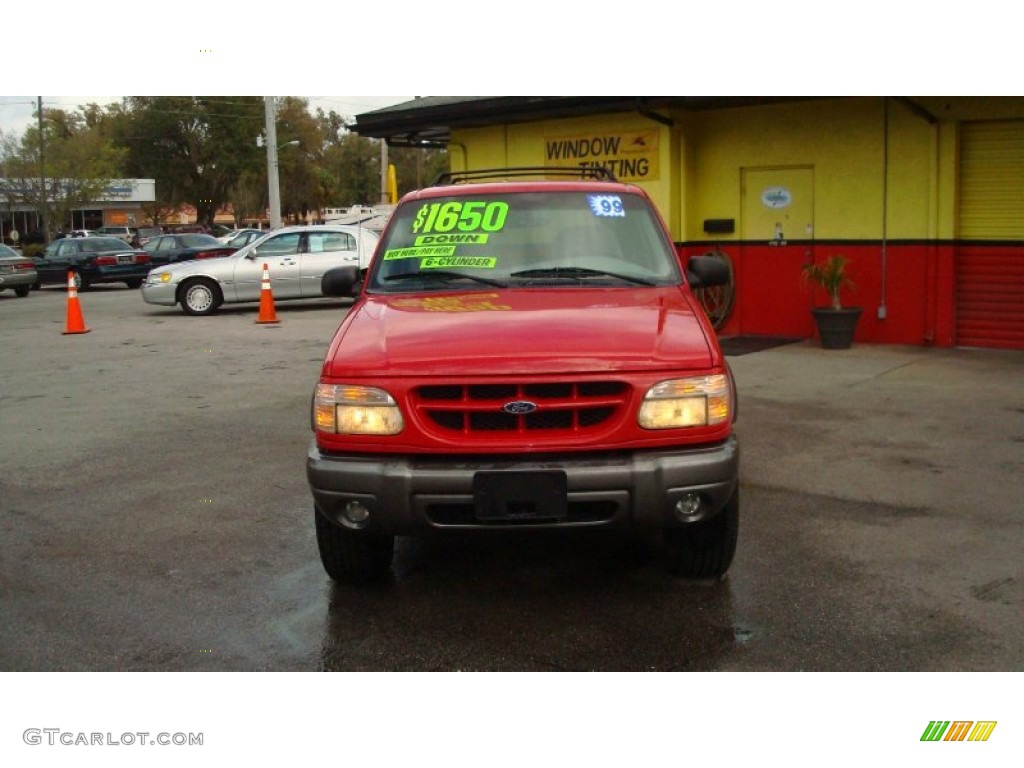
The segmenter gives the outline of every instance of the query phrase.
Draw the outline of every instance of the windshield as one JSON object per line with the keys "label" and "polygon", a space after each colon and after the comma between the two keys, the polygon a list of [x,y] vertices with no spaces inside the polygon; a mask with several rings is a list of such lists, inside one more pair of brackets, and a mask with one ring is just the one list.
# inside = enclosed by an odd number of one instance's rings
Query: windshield
{"label": "windshield", "polygon": [[408,203],[399,208],[378,253],[368,289],[373,292],[399,292],[453,288],[482,283],[507,287],[561,287],[581,285],[663,285],[681,282],[676,254],[647,200],[637,194],[596,194],[584,191],[542,191],[484,195],[458,195]]}

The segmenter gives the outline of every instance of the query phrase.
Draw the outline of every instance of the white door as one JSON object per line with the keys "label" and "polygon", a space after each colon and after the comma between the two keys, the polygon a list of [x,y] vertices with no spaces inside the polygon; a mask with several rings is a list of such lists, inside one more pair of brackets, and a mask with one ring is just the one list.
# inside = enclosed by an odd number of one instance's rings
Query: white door
{"label": "white door", "polygon": [[300,269],[300,249],[303,233],[289,232],[268,238],[257,248],[250,252],[250,257],[237,259],[234,274],[236,297],[237,301],[252,301],[259,300],[263,273],[263,265],[267,265],[274,299],[301,298]]}

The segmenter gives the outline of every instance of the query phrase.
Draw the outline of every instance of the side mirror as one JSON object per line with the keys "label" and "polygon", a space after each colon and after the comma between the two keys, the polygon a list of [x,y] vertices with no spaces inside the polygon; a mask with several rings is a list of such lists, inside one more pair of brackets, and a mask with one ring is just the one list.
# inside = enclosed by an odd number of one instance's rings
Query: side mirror
{"label": "side mirror", "polygon": [[257,248],[252,248],[244,257],[245,259],[249,260],[253,260],[257,257],[258,253]]}
{"label": "side mirror", "polygon": [[354,289],[360,280],[360,271],[358,266],[352,265],[333,268],[325,272],[321,280],[321,291],[324,296],[329,296],[345,298],[353,298],[356,294]]}
{"label": "side mirror", "polygon": [[691,256],[686,264],[687,280],[691,288],[703,288],[729,284],[730,279],[728,266],[720,259],[709,255]]}

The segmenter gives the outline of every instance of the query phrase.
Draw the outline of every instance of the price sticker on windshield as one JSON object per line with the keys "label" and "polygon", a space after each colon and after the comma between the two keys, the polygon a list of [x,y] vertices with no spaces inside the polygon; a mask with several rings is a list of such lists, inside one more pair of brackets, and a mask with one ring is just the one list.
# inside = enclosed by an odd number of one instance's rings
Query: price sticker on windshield
{"label": "price sticker on windshield", "polygon": [[471,233],[476,232],[497,233],[503,229],[508,213],[509,205],[503,201],[471,201],[467,202],[452,201],[443,203],[425,203],[419,210],[412,224],[412,233],[419,235],[458,232]]}
{"label": "price sticker on windshield", "polygon": [[617,195],[588,195],[588,202],[592,213],[596,216],[619,217],[625,217],[625,211],[621,198]]}

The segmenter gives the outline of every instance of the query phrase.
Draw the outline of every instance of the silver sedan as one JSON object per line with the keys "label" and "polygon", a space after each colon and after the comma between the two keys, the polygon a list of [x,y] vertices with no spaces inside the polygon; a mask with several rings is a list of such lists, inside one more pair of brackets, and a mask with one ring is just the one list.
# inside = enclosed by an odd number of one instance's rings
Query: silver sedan
{"label": "silver sedan", "polygon": [[148,303],[167,306],[179,304],[184,312],[191,315],[209,315],[224,303],[259,301],[264,263],[267,267],[275,302],[279,300],[321,297],[321,277],[328,269],[348,265],[367,267],[379,240],[377,233],[358,226],[336,225],[290,226],[273,231],[226,257],[178,263],[152,269],[142,287],[142,298]]}

